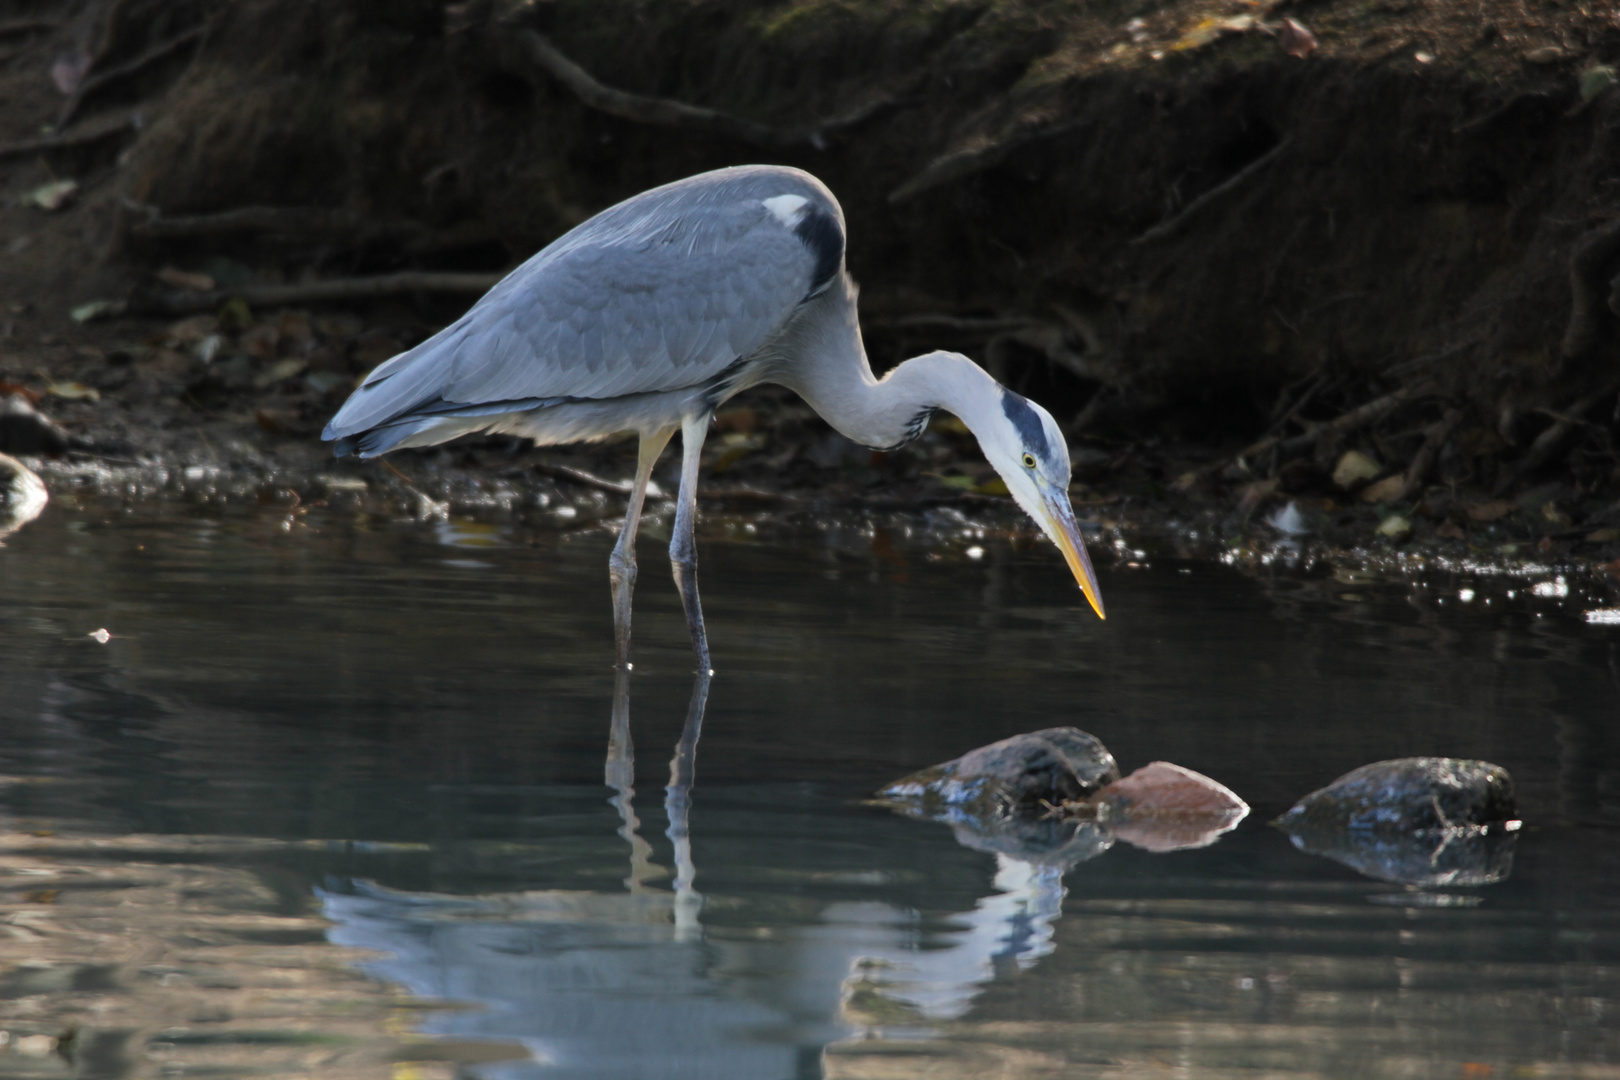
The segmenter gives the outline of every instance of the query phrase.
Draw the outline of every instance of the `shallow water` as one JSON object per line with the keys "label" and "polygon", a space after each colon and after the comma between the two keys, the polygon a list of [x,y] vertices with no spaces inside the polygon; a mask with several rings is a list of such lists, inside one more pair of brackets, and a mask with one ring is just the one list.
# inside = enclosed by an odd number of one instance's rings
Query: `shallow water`
{"label": "shallow water", "polygon": [[[679,605],[648,536],[637,608],[636,669],[616,715],[605,563],[612,535],[450,522],[394,522],[280,507],[146,506],[60,500],[0,548],[0,1022],[0,1072],[41,1077],[268,1073],[565,1078],[1620,1076],[1620,627],[1588,622],[1584,611],[1615,602],[1542,580],[1238,570],[1164,558],[1099,559],[1109,622],[1092,617],[1050,547],[1017,550],[1005,540],[863,532],[854,526],[776,535],[715,519],[699,546],[716,675],[697,715]],[[1254,806],[1246,822],[1210,848],[1154,855],[1122,843],[1066,872],[961,846],[947,827],[906,819],[863,801],[885,781],[1009,734],[1070,723],[1099,735],[1127,770],[1163,758],[1216,777]],[[1377,880],[1296,850],[1265,822],[1350,767],[1419,753],[1486,758],[1512,771],[1524,820],[1508,879],[1489,886],[1425,890]]]}

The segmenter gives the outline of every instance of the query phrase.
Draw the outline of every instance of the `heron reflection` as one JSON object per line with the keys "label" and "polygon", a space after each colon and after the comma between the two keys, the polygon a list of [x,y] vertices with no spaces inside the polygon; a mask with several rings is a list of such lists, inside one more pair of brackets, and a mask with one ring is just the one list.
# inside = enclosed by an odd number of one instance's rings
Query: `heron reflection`
{"label": "heron reflection", "polygon": [[[425,1013],[424,1034],[522,1043],[533,1059],[479,1065],[485,1077],[702,1078],[709,1080],[820,1075],[822,1051],[833,1044],[883,1031],[917,1030],[962,1016],[990,982],[1036,963],[1053,949],[1052,926],[1062,913],[1064,860],[1034,862],[997,851],[993,886],[962,912],[924,915],[911,906],[870,899],[868,888],[853,884],[830,899],[793,888],[755,908],[740,897],[724,897],[724,917],[707,926],[699,865],[705,847],[701,828],[694,846],[691,817],[698,748],[712,681],[701,675],[692,685],[684,726],[674,748],[662,801],[672,866],[660,865],[644,814],[655,817],[636,790],[629,672],[616,673],[604,775],[628,857],[622,890],[604,891],[553,888],[462,896],[390,889],[358,881],[321,894],[333,942],[383,954],[366,969],[422,998],[481,1004],[484,1008]],[[799,850],[782,848],[781,876],[812,874]],[[843,872],[851,882],[891,871],[885,863]],[[710,859],[736,860],[711,838]]]}

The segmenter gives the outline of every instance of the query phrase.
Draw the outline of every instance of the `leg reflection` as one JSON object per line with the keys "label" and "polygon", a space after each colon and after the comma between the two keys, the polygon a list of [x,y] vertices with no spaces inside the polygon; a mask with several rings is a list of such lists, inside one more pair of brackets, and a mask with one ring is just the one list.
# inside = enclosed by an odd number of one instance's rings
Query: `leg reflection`
{"label": "leg reflection", "polygon": [[629,671],[621,667],[616,669],[609,743],[605,767],[605,783],[617,793],[610,801],[619,813],[622,822],[617,834],[630,844],[630,872],[624,882],[631,893],[645,892],[648,882],[666,875],[664,871],[651,862],[651,846],[639,835],[640,823],[633,806],[634,790],[634,753],[629,717]]}
{"label": "leg reflection", "polygon": [[[701,936],[702,895],[694,888],[696,869],[692,857],[689,824],[691,792],[695,777],[695,758],[711,680],[710,672],[701,669],[694,681],[685,723],[670,764],[670,780],[666,788],[665,809],[669,824],[666,833],[673,846],[675,867],[673,914],[676,940],[695,940]],[[618,669],[615,676],[610,737],[605,767],[605,783],[616,793],[610,801],[621,817],[618,833],[630,846],[630,872],[624,883],[631,893],[645,892],[650,882],[669,875],[652,861],[652,847],[640,834],[641,823],[634,809],[634,755],[629,712],[629,670]]]}
{"label": "leg reflection", "polygon": [[695,756],[705,711],[711,676],[707,670],[700,669],[695,678],[684,727],[670,764],[670,780],[666,790],[665,805],[669,826],[666,834],[673,844],[676,869],[674,914],[677,940],[694,939],[702,934],[699,919],[703,898],[693,887],[696,871],[692,859],[689,825],[691,791],[695,777]]}

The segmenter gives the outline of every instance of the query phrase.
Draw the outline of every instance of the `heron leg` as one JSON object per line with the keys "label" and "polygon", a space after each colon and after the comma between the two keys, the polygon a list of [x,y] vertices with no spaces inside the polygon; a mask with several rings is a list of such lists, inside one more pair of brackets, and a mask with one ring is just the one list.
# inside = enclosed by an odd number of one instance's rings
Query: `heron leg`
{"label": "heron leg", "polygon": [[616,653],[616,666],[628,670],[631,633],[632,599],[637,572],[635,542],[647,487],[653,467],[673,434],[674,427],[641,436],[637,467],[624,524],[610,557],[610,579],[613,597]]}
{"label": "heron leg", "polygon": [[712,672],[697,583],[697,561],[694,531],[695,527],[698,474],[702,447],[709,420],[708,413],[682,420],[682,468],[676,515],[670,549],[673,575],[682,598],[699,675]]}

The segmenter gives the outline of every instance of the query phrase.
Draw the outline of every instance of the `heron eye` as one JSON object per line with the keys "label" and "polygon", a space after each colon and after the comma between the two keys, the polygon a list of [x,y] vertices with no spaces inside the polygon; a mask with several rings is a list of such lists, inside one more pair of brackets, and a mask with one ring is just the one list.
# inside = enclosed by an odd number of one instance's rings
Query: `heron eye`
{"label": "heron eye", "polygon": [[1022,456],[1022,463],[1026,468],[1033,469],[1037,466],[1036,458],[1031,454],[1026,452]]}

